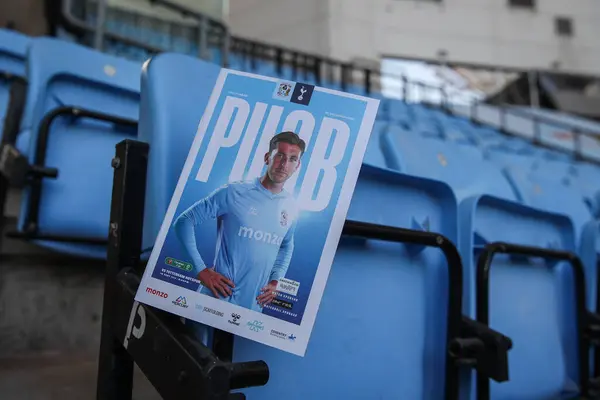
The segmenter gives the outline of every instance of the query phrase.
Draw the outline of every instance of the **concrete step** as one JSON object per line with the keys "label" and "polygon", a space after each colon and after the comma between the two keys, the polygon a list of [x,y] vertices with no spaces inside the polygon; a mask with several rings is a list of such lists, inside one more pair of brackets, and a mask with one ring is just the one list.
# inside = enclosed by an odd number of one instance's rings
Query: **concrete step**
{"label": "concrete step", "polygon": [[[19,193],[15,191],[8,194],[7,218],[2,221],[0,234],[0,400],[7,400],[83,400],[96,398],[96,387],[104,281],[105,262],[72,257],[57,253],[23,240],[6,238],[5,233],[14,230],[19,207]],[[135,367],[133,399],[158,400],[160,396],[147,380],[141,371]]]}
{"label": "concrete step", "polygon": [[[97,363],[97,358],[89,355],[40,354],[35,356],[16,357],[0,359],[0,397],[4,400],[62,400],[66,399],[91,400],[96,399]],[[136,367],[134,371],[134,379],[133,400],[157,400],[161,398],[140,370]]]}

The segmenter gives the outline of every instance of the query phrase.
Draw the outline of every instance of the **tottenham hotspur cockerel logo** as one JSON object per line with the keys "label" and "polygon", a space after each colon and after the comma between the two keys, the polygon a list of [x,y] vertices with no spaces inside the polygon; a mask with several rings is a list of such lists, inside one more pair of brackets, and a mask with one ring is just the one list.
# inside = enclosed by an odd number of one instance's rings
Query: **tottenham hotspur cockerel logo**
{"label": "tottenham hotspur cockerel logo", "polygon": [[282,212],[281,210],[281,214],[280,223],[282,227],[283,227],[287,226],[288,222],[288,215],[287,211],[283,210]]}

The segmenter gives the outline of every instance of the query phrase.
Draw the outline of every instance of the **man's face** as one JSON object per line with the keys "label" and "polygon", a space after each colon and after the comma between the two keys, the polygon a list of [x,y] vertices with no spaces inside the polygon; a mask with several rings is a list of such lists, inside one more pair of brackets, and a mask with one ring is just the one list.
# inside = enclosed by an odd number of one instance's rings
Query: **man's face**
{"label": "man's face", "polygon": [[300,166],[300,156],[301,151],[299,146],[287,143],[281,142],[277,144],[277,148],[269,153],[265,154],[265,162],[267,165],[267,173],[272,182],[277,183],[283,183],[293,175]]}

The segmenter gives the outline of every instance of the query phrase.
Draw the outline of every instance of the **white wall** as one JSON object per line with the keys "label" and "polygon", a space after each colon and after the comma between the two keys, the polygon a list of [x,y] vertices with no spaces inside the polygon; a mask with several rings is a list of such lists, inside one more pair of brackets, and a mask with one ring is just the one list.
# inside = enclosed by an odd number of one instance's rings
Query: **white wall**
{"label": "white wall", "polygon": [[[439,3],[428,0],[230,0],[230,22],[233,32],[265,41],[317,52],[348,60],[359,56],[377,59],[384,57],[410,57],[437,60],[439,51],[445,50],[448,61],[507,67],[549,69],[558,61],[561,71],[581,73],[600,74],[600,2],[596,0],[538,0],[535,10],[508,7],[508,0],[443,0]],[[557,15],[573,18],[574,36],[570,38],[558,37],[555,33],[554,19]]]}
{"label": "white wall", "polygon": [[232,34],[273,44],[284,45],[302,51],[306,51],[322,55],[330,55],[329,37],[328,0],[230,0],[229,24]]}

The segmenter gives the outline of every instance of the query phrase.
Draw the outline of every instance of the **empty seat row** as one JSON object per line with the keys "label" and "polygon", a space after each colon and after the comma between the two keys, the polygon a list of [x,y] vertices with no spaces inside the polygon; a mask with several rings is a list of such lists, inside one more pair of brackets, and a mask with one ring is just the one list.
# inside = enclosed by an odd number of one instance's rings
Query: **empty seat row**
{"label": "empty seat row", "polygon": [[[103,258],[108,228],[114,144],[128,137],[150,143],[143,248],[152,247],[219,71],[218,65],[180,54],[160,54],[143,65],[53,39],[41,38],[29,41],[26,63],[27,93],[17,136],[29,138],[21,149],[32,165],[56,168],[59,176],[40,178],[41,184],[26,185],[17,229],[35,243],[68,253]],[[455,125],[471,127],[466,140],[453,140],[445,124],[450,116],[434,111],[427,127],[428,107],[410,105],[402,124],[380,118],[375,125],[349,211],[349,219],[443,234],[459,247],[464,265],[463,313],[476,316],[476,262],[485,244],[499,241],[575,252],[584,260],[588,309],[594,310],[596,295],[597,224],[583,195],[565,183],[543,179],[533,166],[502,165],[472,143],[477,129],[483,137],[500,137],[499,132],[458,121]],[[443,398],[447,345],[445,341],[447,298],[450,282],[444,259],[438,251],[376,241],[359,242],[344,239],[340,243],[306,356],[302,359],[242,338],[235,338],[234,361],[265,359],[272,373],[268,386],[246,390],[247,396],[274,397],[284,391],[292,398]],[[572,272],[565,263],[543,263],[523,257],[497,256],[490,277],[490,326],[514,340],[510,356],[510,381],[492,385],[492,399],[534,399],[576,394],[580,391],[578,340]],[[464,398],[476,399],[472,376],[466,376],[460,387]],[[416,135],[411,124],[417,120],[425,122]],[[576,176],[567,168],[567,179]]]}
{"label": "empty seat row", "polygon": [[[286,389],[292,398],[348,397],[353,398],[443,398],[444,320],[449,279],[443,258],[436,251],[371,241],[366,243],[343,239],[336,253],[335,262],[306,357],[299,359],[241,338],[236,339],[234,358],[239,361],[263,358],[274,372],[267,387],[244,390],[250,396],[272,397]],[[553,192],[541,192],[543,199],[535,198],[537,187],[547,184],[528,176],[512,175],[485,157],[476,147],[390,129],[388,122],[376,122],[349,212],[349,219],[444,234],[459,246],[464,265],[463,311],[470,316],[476,315],[476,261],[485,244],[500,241],[550,249],[561,249],[580,254],[584,258],[587,289],[585,300],[590,310],[595,303],[595,247],[597,224],[576,193],[562,196],[557,208],[549,203]],[[510,336],[514,344],[509,357],[511,381],[491,386],[491,399],[532,399],[576,395],[580,389],[578,334],[573,270],[565,263],[542,262],[525,257],[497,256],[490,277],[490,327]],[[142,107],[140,113],[140,140],[150,143],[149,176],[160,178],[148,181],[144,245],[151,245],[166,211],[201,113],[193,111],[205,105],[219,69],[213,65],[181,55],[166,54],[153,58],[142,76]],[[366,292],[375,285],[379,294],[366,305],[359,293]],[[477,398],[468,382],[461,386],[465,398]]]}

